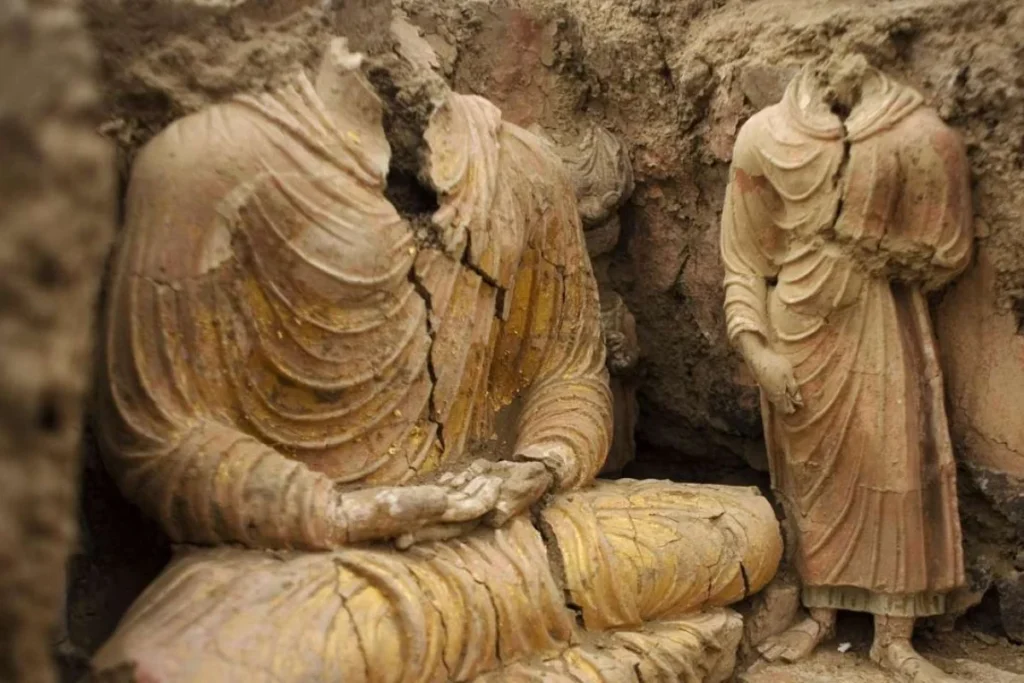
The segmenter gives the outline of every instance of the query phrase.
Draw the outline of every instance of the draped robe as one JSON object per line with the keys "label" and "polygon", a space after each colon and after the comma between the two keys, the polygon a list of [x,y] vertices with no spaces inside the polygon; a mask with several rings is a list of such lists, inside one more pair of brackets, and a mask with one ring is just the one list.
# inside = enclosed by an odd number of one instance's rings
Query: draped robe
{"label": "draped robe", "polygon": [[944,594],[964,582],[954,462],[943,399],[942,377],[924,293],[949,281],[967,266],[972,242],[968,172],[962,141],[922,104],[919,94],[874,71],[865,83],[863,97],[844,122],[815,103],[821,101],[810,78],[801,74],[790,84],[783,101],[756,114],[741,128],[736,145],[722,221],[722,252],[725,269],[725,307],[730,340],[745,332],[759,335],[792,364],[804,403],[788,416],[762,397],[763,420],[774,486],[797,530],[795,558],[809,606],[844,608],[909,616],[942,612]]}
{"label": "draped robe", "polygon": [[[495,415],[515,401],[520,409],[515,449],[556,441],[569,445],[576,459],[563,463],[560,486],[569,489],[592,479],[603,463],[610,437],[611,411],[597,296],[570,186],[553,152],[533,134],[503,123],[496,107],[481,98],[452,95],[427,135],[434,152],[431,172],[443,199],[435,220],[443,244],[421,249],[413,229],[384,196],[389,153],[382,127],[372,114],[375,97],[352,84],[348,97],[365,103],[340,110],[349,118],[335,123],[308,79],[299,78],[292,87],[257,97],[242,97],[175,123],[144,150],[135,167],[127,204],[127,227],[110,299],[100,431],[109,465],[125,494],[157,518],[175,541],[322,548],[336,543],[326,525],[336,488],[407,483],[458,461],[495,433]],[[267,496],[279,481],[291,482],[286,496]]]}
{"label": "draped robe", "polygon": [[[216,105],[172,125],[149,144],[132,170],[125,233],[110,292],[99,426],[106,463],[123,490],[183,545],[165,571],[135,603],[93,662],[96,680],[420,683],[484,680],[604,681],[659,680],[718,683],[730,675],[741,628],[738,616],[718,607],[740,600],[771,580],[782,552],[774,511],[755,490],[655,482],[593,482],[609,448],[611,409],[597,294],[571,187],[559,159],[541,139],[502,121],[499,110],[481,98],[451,94],[427,131],[431,178],[440,200],[429,235],[419,235],[384,196],[389,163],[379,101],[360,78],[352,76],[338,88],[315,88],[304,76],[281,90]],[[399,551],[386,544],[352,544],[332,527],[332,504],[355,488],[422,482],[441,468],[458,468],[500,425],[508,409],[518,418],[510,450],[557,442],[569,455],[554,467],[558,485],[535,518],[523,513],[499,529],[479,528],[458,538]],[[586,630],[615,630],[597,642],[583,637]]]}

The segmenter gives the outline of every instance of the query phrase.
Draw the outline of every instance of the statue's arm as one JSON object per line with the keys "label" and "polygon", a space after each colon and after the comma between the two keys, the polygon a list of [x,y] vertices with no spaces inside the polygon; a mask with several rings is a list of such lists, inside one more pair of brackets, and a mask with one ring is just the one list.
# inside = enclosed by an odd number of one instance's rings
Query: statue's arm
{"label": "statue's arm", "polygon": [[756,116],[741,128],[734,150],[721,220],[720,249],[724,268],[725,312],[728,337],[742,352],[769,338],[767,308],[767,279],[778,272],[764,246],[764,235],[774,228],[767,208],[764,194],[768,191],[756,149],[756,140],[761,130],[760,117]]}
{"label": "statue's arm", "polygon": [[[328,549],[354,543],[394,538],[427,524],[461,519],[452,504],[457,493],[445,486],[381,487],[341,491],[332,480],[234,428],[212,421],[198,420],[167,440],[166,447],[107,458],[112,470],[127,496],[160,523],[174,541],[213,545],[233,542],[256,548]],[[490,499],[498,495],[496,485]]]}
{"label": "statue's arm", "polygon": [[174,541],[207,544],[236,542],[255,547],[282,548],[325,548],[347,542],[347,526],[331,481],[235,429],[212,421],[196,420],[171,431],[159,448],[145,447],[130,452],[123,446],[106,458],[126,495],[160,523]]}
{"label": "statue's arm", "polygon": [[566,277],[563,285],[572,304],[564,309],[555,341],[535,382],[527,392],[519,423],[516,458],[542,462],[553,475],[556,488],[565,490],[585,485],[594,479],[605,461],[610,444],[612,416],[612,401],[605,364],[605,350],[599,326],[590,324],[590,306],[596,306],[596,293],[591,292],[584,275]]}
{"label": "statue's arm", "polygon": [[802,397],[791,364],[773,349],[770,340],[767,311],[768,279],[779,273],[769,246],[778,242],[773,236],[775,226],[768,207],[773,200],[772,190],[764,175],[756,148],[759,136],[766,134],[764,114],[758,114],[745,124],[737,137],[721,221],[720,247],[724,269],[724,308],[729,341],[738,349],[762,390],[772,403],[785,413],[793,413],[802,403]]}
{"label": "statue's arm", "polygon": [[610,444],[612,421],[612,400],[605,363],[605,345],[601,329],[598,292],[591,268],[571,188],[560,165],[552,164],[551,175],[555,200],[548,210],[552,213],[532,247],[540,251],[539,267],[556,269],[561,291],[552,293],[556,299],[558,315],[551,321],[545,353],[531,387],[527,390],[519,424],[516,454],[517,458],[542,462],[553,475],[556,489],[570,489],[585,485],[594,479],[605,461]]}

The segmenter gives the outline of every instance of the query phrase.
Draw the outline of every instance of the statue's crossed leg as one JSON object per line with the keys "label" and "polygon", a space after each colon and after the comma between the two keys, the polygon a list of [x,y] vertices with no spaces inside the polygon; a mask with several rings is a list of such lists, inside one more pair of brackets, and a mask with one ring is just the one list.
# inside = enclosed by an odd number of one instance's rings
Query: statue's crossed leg
{"label": "statue's crossed leg", "polygon": [[584,674],[591,680],[621,680],[619,669],[644,678],[668,674],[688,683],[719,680],[718,671],[730,672],[739,632],[739,617],[719,608],[768,583],[780,559],[781,539],[770,505],[750,489],[621,480],[558,496],[533,523],[522,515],[498,530],[482,530],[460,539],[417,546],[403,553],[381,546],[316,553],[276,553],[228,548],[185,550],[137,602],[94,662],[97,672],[134,671],[132,679],[142,681],[400,681],[471,680],[488,674],[506,676],[502,680],[552,680]]}

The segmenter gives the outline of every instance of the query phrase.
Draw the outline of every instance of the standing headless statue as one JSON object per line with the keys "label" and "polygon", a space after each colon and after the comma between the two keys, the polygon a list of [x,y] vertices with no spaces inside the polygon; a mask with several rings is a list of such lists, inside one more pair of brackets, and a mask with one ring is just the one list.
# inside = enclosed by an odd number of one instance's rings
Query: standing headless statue
{"label": "standing headless statue", "polygon": [[750,118],[738,135],[722,221],[727,329],[758,381],[774,486],[796,531],[795,559],[810,617],[761,647],[766,659],[794,661],[807,655],[832,632],[838,608],[875,614],[874,661],[914,682],[951,681],[914,651],[910,640],[915,619],[944,613],[946,594],[965,583],[954,462],[943,398],[943,385],[925,295],[955,278],[969,263],[972,241],[969,172],[962,140],[922,103],[921,95],[869,67],[862,58],[852,57],[809,66],[788,86],[783,100]]}

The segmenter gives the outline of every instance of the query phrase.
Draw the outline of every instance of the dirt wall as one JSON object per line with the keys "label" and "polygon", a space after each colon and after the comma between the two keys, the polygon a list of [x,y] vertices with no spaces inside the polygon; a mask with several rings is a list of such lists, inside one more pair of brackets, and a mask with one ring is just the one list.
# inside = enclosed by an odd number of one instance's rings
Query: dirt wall
{"label": "dirt wall", "polygon": [[93,76],[94,53],[76,12],[77,2],[53,0],[41,3],[0,3],[0,133],[0,458],[0,680],[28,683],[54,680],[51,651],[63,625],[60,615],[64,599],[65,563],[75,537],[75,508],[83,404],[89,381],[95,296],[113,225],[113,171],[111,147],[94,132],[99,119]]}

